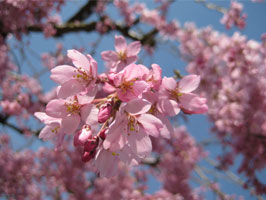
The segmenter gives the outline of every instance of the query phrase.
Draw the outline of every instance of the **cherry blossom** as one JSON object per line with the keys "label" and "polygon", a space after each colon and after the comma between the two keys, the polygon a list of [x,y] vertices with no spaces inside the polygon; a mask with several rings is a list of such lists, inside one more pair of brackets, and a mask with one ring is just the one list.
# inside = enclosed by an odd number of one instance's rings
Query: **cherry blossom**
{"label": "cherry blossom", "polygon": [[52,69],[51,72],[51,79],[60,84],[58,88],[58,96],[64,98],[78,94],[78,93],[86,91],[88,96],[94,97],[96,92],[95,84],[97,73],[97,62],[89,55],[85,56],[76,50],[68,50],[68,56],[72,61],[75,66],[75,68],[71,66],[67,65],[62,65]]}
{"label": "cherry blossom", "polygon": [[126,66],[137,61],[138,57],[139,56],[137,56],[141,49],[141,45],[139,41],[132,42],[128,46],[125,39],[123,36],[115,36],[115,50],[117,51],[105,51],[101,53],[102,59],[107,62],[106,63],[108,68],[110,68],[110,71],[118,72],[120,71]]}

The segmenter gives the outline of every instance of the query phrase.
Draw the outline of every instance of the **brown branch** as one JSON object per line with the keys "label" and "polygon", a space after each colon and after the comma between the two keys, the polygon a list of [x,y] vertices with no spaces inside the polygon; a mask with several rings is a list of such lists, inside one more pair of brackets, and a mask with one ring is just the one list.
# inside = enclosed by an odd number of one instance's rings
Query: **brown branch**
{"label": "brown branch", "polygon": [[80,21],[80,22],[84,20],[90,16],[93,12],[94,7],[97,5],[97,0],[89,0],[81,9],[68,20],[67,19],[67,23],[75,22],[76,21]]}
{"label": "brown branch", "polygon": [[40,131],[41,130],[33,131],[29,129],[23,129],[16,126],[8,122],[9,116],[7,115],[0,114],[0,124],[2,124],[2,125],[10,128],[14,130],[20,134],[25,134],[25,132],[30,132],[37,136],[39,135]]}
{"label": "brown branch", "polygon": [[[135,33],[132,31],[130,31],[130,27],[114,23],[114,30],[112,26],[107,26],[106,34],[107,33],[115,30],[119,32],[124,36],[133,40],[139,41],[144,45],[146,44],[150,46],[155,46],[156,44],[155,36],[158,32],[158,30],[154,29],[147,33],[141,36],[139,36]],[[54,28],[56,29],[56,33],[53,37],[61,37],[66,34],[76,32],[82,32],[80,31],[87,32],[92,32],[96,30],[97,21],[96,23],[95,21],[87,24],[79,23],[69,23],[61,25],[55,25]],[[27,29],[28,32],[43,32],[42,27],[38,26],[29,26]]]}

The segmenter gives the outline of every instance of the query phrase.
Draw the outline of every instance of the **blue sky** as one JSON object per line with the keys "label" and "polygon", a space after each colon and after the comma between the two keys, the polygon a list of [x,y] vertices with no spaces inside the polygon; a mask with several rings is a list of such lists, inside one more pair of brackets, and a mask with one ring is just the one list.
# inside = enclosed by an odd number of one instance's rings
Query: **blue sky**
{"label": "blue sky", "polygon": [[[182,26],[186,22],[194,22],[198,28],[205,27],[210,25],[216,30],[230,35],[239,30],[234,28],[229,31],[221,24],[219,22],[222,16],[222,14],[216,11],[207,9],[200,4],[193,1],[181,0],[176,0],[168,13],[168,19],[176,18]],[[97,34],[91,33],[73,33],[57,40],[51,39],[45,39],[39,34],[33,34],[23,39],[24,43],[30,42],[30,48],[34,50],[38,55],[44,52],[55,51],[55,46],[56,42],[62,42],[65,49],[70,49],[74,46],[78,47],[83,46],[86,50],[90,51],[90,44],[97,39]],[[250,39],[260,40],[261,34],[266,32],[266,3],[253,3],[250,1],[241,1],[244,6],[244,11],[248,15],[246,28],[241,33],[246,35]],[[173,69],[178,69],[182,74],[186,74],[185,69],[186,64],[180,58],[170,52],[168,45],[162,45],[151,58],[144,57],[143,62],[149,66],[152,63],[158,63],[163,69],[163,76],[173,76]],[[201,115],[196,115],[194,116],[189,116],[189,122],[186,124],[190,133],[195,137],[197,141],[202,141],[214,137],[209,132],[211,126],[205,116]],[[100,58],[100,52],[104,50],[110,50],[114,49],[113,44],[113,36],[117,33],[111,33],[110,35],[104,36],[98,48],[94,57],[97,61],[99,65],[99,71],[102,72],[104,71],[103,63]],[[246,197],[246,199],[252,199],[247,192],[231,182],[225,180],[221,182],[221,188],[224,193],[242,195]],[[70,1],[63,7],[62,14],[63,22],[67,19],[81,7],[86,1],[80,1]],[[41,83],[46,86],[43,88],[47,91],[56,85],[49,79],[49,73],[45,73],[41,78]],[[42,67],[36,55],[26,52],[27,55],[35,68],[38,70]],[[213,145],[207,148],[210,152],[210,156],[214,158],[218,155],[221,149],[217,145]],[[17,134],[13,134],[13,140],[14,146],[18,147],[22,146],[25,142],[21,136],[17,136]],[[151,178],[149,192],[153,192],[160,186]],[[231,1],[210,1],[224,7],[229,7]],[[31,148],[36,150],[39,146],[48,145],[36,140]],[[23,72],[26,73],[32,74],[33,71],[27,67],[27,63],[24,63]],[[116,19],[119,15],[113,8],[109,8],[113,15]],[[149,5],[153,6],[151,0],[143,1]],[[208,199],[214,199],[211,193],[207,195]],[[232,170],[235,171],[237,164],[241,158],[239,158]],[[16,43],[14,40],[10,40],[10,44],[14,45]],[[177,42],[172,42],[171,45],[179,46]],[[262,178],[266,178],[265,173],[261,173]],[[18,49],[16,49],[14,53],[18,54]],[[178,121],[183,124],[182,120]]]}

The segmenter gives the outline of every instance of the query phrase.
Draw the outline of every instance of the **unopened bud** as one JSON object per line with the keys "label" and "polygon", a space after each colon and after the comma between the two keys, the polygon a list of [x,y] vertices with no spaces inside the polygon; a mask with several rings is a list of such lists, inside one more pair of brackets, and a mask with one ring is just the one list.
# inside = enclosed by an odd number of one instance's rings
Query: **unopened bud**
{"label": "unopened bud", "polygon": [[103,128],[105,129],[101,130],[100,134],[99,132],[99,137],[103,140],[105,140],[106,136],[105,131],[106,133],[107,128]]}
{"label": "unopened bud", "polygon": [[87,162],[94,158],[96,154],[96,151],[92,151],[94,152],[84,152],[82,156],[82,160],[83,162]]}
{"label": "unopened bud", "polygon": [[84,151],[86,152],[90,152],[94,151],[97,147],[99,142],[99,138],[95,136],[96,137],[91,138],[93,139],[88,139],[84,144]]}
{"label": "unopened bud", "polygon": [[112,111],[112,107],[111,104],[106,104],[108,105],[102,106],[99,110],[98,117],[98,121],[99,123],[103,123],[107,121],[110,116]]}
{"label": "unopened bud", "polygon": [[74,138],[74,146],[82,146],[87,140],[87,139],[92,137],[92,133],[90,128],[89,125],[84,125],[82,129],[76,132]]}

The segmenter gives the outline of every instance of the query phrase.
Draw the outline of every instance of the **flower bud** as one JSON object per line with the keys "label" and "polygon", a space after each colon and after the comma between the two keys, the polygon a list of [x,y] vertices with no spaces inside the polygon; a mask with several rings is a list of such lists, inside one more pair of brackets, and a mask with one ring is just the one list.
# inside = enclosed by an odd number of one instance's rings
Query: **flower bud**
{"label": "flower bud", "polygon": [[99,132],[99,137],[104,141],[106,137],[105,131],[106,133],[107,128],[103,128],[105,129],[101,130],[100,134]]}
{"label": "flower bud", "polygon": [[83,162],[87,162],[94,158],[96,154],[96,151],[92,151],[94,152],[84,152],[82,156],[82,160]]}
{"label": "flower bud", "polygon": [[84,125],[82,129],[76,132],[74,138],[74,146],[80,146],[84,144],[87,140],[87,139],[92,137],[92,133],[90,128],[89,125]]}
{"label": "flower bud", "polygon": [[112,111],[112,107],[111,104],[106,104],[108,105],[102,106],[99,110],[98,117],[98,121],[99,123],[103,123],[108,120],[108,119],[110,116]]}
{"label": "flower bud", "polygon": [[91,138],[93,139],[88,139],[84,144],[84,151],[86,152],[90,152],[94,151],[97,147],[99,142],[99,138],[95,136],[96,137]]}

